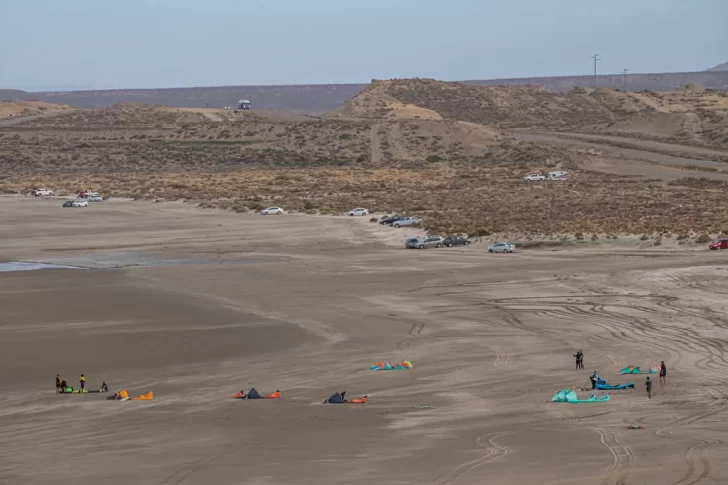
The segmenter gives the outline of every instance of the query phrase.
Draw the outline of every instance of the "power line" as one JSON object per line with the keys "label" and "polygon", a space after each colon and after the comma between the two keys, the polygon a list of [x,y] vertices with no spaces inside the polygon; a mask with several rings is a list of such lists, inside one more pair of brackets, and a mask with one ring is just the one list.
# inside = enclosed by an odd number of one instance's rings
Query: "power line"
{"label": "power line", "polygon": [[624,68],[622,72],[623,76],[623,86],[626,86],[627,80],[627,75],[628,69]]}
{"label": "power line", "polygon": [[597,62],[601,60],[599,54],[594,54],[594,55],[590,57],[594,60],[594,81],[593,83],[595,88],[597,85]]}

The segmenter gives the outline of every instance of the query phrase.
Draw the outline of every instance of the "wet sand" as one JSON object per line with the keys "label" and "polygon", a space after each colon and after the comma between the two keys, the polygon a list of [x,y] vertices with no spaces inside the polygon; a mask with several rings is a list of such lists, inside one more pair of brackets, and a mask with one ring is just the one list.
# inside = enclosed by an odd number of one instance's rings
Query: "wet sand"
{"label": "wet sand", "polygon": [[[54,269],[0,273],[0,362],[6,371],[0,386],[0,474],[9,483],[277,484],[342,483],[431,484],[719,484],[727,482],[728,394],[726,383],[728,253],[607,248],[487,255],[485,243],[463,248],[418,251],[399,249],[409,232],[382,229],[364,219],[294,216],[266,217],[199,210],[189,205],[114,201],[90,208],[60,209],[60,201],[2,197],[0,201],[0,261],[25,261],[80,265],[90,270]],[[612,383],[636,382],[636,390],[612,391],[609,403],[569,405],[548,402],[557,389],[587,387],[592,369]],[[57,372],[74,385],[82,372],[93,389],[105,380],[112,390],[127,388],[132,395],[154,391],[154,401],[109,402],[104,395],[55,395],[52,382]],[[618,369],[631,364],[647,368],[664,359],[669,367],[667,386],[656,383],[651,401],[644,391],[644,376],[618,376]],[[246,402],[229,399],[231,394],[254,386],[264,394],[280,388],[284,399]],[[321,405],[323,399],[338,390],[371,398],[366,405]],[[407,358],[415,364],[412,371],[374,372],[367,369],[377,360],[398,361]],[[586,370],[575,372],[572,355],[577,348],[584,349]],[[643,424],[645,430],[627,430],[629,424]]]}

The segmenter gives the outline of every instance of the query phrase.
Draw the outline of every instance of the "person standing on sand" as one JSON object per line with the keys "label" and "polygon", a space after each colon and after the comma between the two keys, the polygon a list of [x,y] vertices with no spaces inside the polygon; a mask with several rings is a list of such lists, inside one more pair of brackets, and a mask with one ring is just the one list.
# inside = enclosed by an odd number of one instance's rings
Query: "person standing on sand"
{"label": "person standing on sand", "polygon": [[648,399],[651,399],[652,387],[652,381],[651,381],[649,376],[648,376],[645,383]]}
{"label": "person standing on sand", "polygon": [[583,363],[583,356],[584,358],[583,352],[580,348],[575,355],[574,353],[574,357],[576,358],[576,370],[581,370],[584,368]]}
{"label": "person standing on sand", "polygon": [[84,392],[86,380],[85,376],[82,374],[81,373],[80,380],[80,388],[82,393]]}
{"label": "person standing on sand", "polygon": [[61,384],[62,380],[59,374],[57,374],[56,379],[56,393],[58,393],[60,392]]}
{"label": "person standing on sand", "polygon": [[660,381],[661,385],[664,385],[666,382],[666,376],[667,370],[666,365],[664,361],[661,361],[659,373]]}

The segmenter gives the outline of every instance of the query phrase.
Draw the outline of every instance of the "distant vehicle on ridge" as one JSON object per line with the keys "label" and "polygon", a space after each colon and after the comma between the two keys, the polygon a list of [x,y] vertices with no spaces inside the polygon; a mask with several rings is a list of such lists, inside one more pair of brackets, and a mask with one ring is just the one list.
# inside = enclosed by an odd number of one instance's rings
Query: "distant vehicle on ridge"
{"label": "distant vehicle on ridge", "polygon": [[546,177],[538,173],[532,173],[523,177],[524,182],[532,182],[545,181]]}

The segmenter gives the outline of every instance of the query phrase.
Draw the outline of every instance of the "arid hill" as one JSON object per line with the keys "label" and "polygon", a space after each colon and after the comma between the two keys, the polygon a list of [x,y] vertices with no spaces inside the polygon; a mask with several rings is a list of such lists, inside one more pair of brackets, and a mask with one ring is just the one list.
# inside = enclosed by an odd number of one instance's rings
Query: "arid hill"
{"label": "arid hill", "polygon": [[[150,170],[165,170],[171,167],[226,168],[243,165],[292,166],[368,164],[425,163],[427,159],[466,159],[480,155],[503,138],[497,130],[476,124],[446,120],[326,119],[317,119],[289,113],[252,111],[174,108],[127,103],[121,103],[107,108],[75,109],[50,117],[37,118],[15,125],[12,143],[7,144],[0,160],[5,169],[13,171],[31,170],[40,164],[46,170],[67,170],[73,167],[88,170],[120,170],[146,168]],[[51,148],[38,141],[56,139]]]}
{"label": "arid hill", "polygon": [[37,101],[0,101],[0,121],[15,118],[26,117],[53,113],[61,111],[66,111],[72,109],[69,105],[61,105]]}
{"label": "arid hill", "polygon": [[[15,100],[37,100],[80,107],[104,107],[123,102],[132,102],[180,107],[205,108],[222,108],[236,103],[241,99],[251,99],[255,109],[272,109],[314,114],[323,114],[338,107],[365,88],[368,84],[338,84],[330,85],[233,86],[150,89],[126,89],[74,91],[27,92],[16,90],[0,90],[0,99]],[[615,88],[627,91],[664,91],[676,89],[690,83],[698,84],[710,89],[728,90],[728,71],[705,71],[684,73],[637,73],[624,76],[617,74],[598,75],[596,79],[596,87]],[[550,92],[563,92],[577,87],[586,88],[594,87],[595,78],[590,75],[577,76],[544,77],[463,81],[467,84],[496,86],[505,85],[532,85],[541,87]]]}
{"label": "arid hill", "polygon": [[327,115],[328,119],[376,119],[395,120],[408,119],[461,121],[504,128],[536,128],[626,135],[708,146],[723,146],[728,144],[728,92],[707,90],[693,84],[677,90],[659,93],[647,92],[625,92],[614,89],[574,89],[564,93],[551,93],[537,86],[479,86],[422,79],[375,81],[358,95]]}
{"label": "arid hill", "polygon": [[[418,214],[428,230],[450,233],[464,231],[474,235],[515,233],[560,241],[617,234],[681,235],[682,239],[728,230],[724,195],[728,182],[728,172],[718,160],[699,165],[617,158],[595,146],[570,146],[549,142],[526,143],[510,137],[515,127],[605,132],[621,130],[652,137],[662,117],[698,116],[693,141],[707,142],[708,119],[722,130],[725,95],[693,86],[670,93],[626,93],[608,89],[579,89],[556,94],[534,86],[491,87],[423,80],[378,81],[324,117],[317,118],[278,111],[175,108],[122,102],[105,108],[71,109],[13,120],[13,124],[0,125],[0,192],[24,192],[41,185],[66,194],[84,187],[112,196],[192,200],[207,206],[246,211],[275,204],[307,213],[335,213],[360,205],[376,211]],[[520,177],[531,171],[569,170],[569,181],[526,185]],[[714,131],[716,143],[721,143],[723,131]],[[664,135],[668,140],[678,136],[667,130]]]}
{"label": "arid hill", "polygon": [[723,72],[728,71],[728,61],[724,63],[720,64],[709,69],[707,69],[707,72]]}

